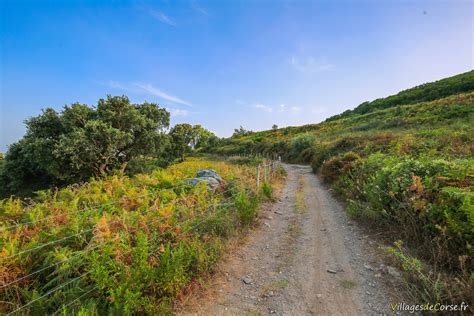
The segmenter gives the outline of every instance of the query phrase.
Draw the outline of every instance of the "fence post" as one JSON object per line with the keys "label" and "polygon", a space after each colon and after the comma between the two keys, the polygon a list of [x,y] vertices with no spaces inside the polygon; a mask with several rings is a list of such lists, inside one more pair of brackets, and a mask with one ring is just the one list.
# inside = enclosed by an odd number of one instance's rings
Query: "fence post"
{"label": "fence post", "polygon": [[259,189],[260,171],[260,164],[258,164],[257,169],[256,181],[257,193]]}
{"label": "fence post", "polygon": [[264,164],[264,179],[265,183],[268,182],[267,173],[267,165],[269,164],[265,163]]}

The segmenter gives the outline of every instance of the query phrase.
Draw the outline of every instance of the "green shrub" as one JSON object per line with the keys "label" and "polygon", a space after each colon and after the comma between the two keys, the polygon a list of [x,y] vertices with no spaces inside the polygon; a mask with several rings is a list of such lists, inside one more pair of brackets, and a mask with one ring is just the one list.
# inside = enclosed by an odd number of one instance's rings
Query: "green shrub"
{"label": "green shrub", "polygon": [[235,203],[240,223],[245,226],[250,224],[256,216],[257,198],[255,197],[249,197],[248,193],[243,191],[238,193],[235,197]]}
{"label": "green shrub", "polygon": [[301,160],[301,156],[300,156],[302,152],[311,147],[315,140],[315,135],[308,133],[306,134],[298,135],[298,136],[291,140],[290,145],[289,154],[289,158],[293,160]]}
{"label": "green shrub", "polygon": [[321,175],[324,181],[328,182],[332,182],[339,178],[342,175],[346,174],[350,172],[355,161],[361,158],[357,154],[350,152],[340,157],[336,157],[332,158],[324,163],[321,168]]}
{"label": "green shrub", "polygon": [[262,187],[262,191],[264,194],[268,199],[272,199],[273,195],[273,190],[271,186],[268,182],[265,182]]}
{"label": "green shrub", "polygon": [[[460,269],[458,256],[469,256],[464,264],[473,270],[472,249],[472,240],[474,240],[474,221],[473,194],[468,187],[471,166],[461,161],[429,160],[417,160],[409,157],[401,159],[379,155],[375,155],[354,164],[350,172],[340,177],[335,183],[336,190],[347,198],[357,202],[361,207],[350,206],[350,212],[355,215],[378,220],[379,224],[393,226],[394,222],[405,237],[415,241],[426,250],[423,257],[429,260],[453,269]],[[467,188],[451,187],[447,185],[463,183]],[[436,256],[432,256],[434,245]],[[372,210],[367,214],[366,209]]]}

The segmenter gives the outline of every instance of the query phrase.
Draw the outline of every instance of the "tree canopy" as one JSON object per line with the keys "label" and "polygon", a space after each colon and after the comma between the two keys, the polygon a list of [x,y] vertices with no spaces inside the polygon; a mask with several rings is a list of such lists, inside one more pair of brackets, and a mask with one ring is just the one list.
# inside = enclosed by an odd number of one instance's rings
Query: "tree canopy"
{"label": "tree canopy", "polygon": [[109,96],[105,99],[100,99],[96,107],[77,103],[64,107],[59,113],[51,108],[45,109],[39,116],[33,117],[25,121],[27,129],[25,136],[19,141],[11,145],[5,156],[0,176],[4,193],[16,193],[27,186],[29,191],[42,188],[46,185],[71,183],[106,174],[118,168],[125,168],[128,162],[135,157],[142,155],[159,156],[169,144],[165,132],[169,126],[170,114],[167,110],[153,103],[132,104],[126,96]]}

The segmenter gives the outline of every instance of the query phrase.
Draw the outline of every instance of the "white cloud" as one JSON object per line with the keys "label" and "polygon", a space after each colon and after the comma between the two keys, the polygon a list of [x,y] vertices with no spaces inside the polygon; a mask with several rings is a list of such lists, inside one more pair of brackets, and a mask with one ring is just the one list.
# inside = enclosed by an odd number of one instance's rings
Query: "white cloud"
{"label": "white cloud", "polygon": [[[191,104],[177,97],[168,94],[148,83],[146,84],[139,83],[125,84],[115,81],[102,82],[96,81],[101,85],[126,92],[141,93],[145,92],[149,94],[166,100],[175,103],[191,106]],[[192,113],[187,110],[183,109],[175,108],[164,106],[170,113],[170,115],[174,117],[183,116],[188,116],[196,112]]]}
{"label": "white cloud", "polygon": [[173,116],[188,116],[190,114],[187,110],[174,108],[170,108],[168,109],[172,117]]}
{"label": "white cloud", "polygon": [[129,89],[120,83],[115,81],[109,81],[107,82],[98,82],[99,84],[115,89],[125,90],[129,90]]}
{"label": "white cloud", "polygon": [[184,105],[191,106],[191,103],[188,102],[178,97],[169,94],[152,85],[149,83],[134,83],[133,85],[152,95],[156,96],[171,102]]}
{"label": "white cloud", "polygon": [[[178,97],[169,94],[163,91],[149,83],[137,83],[125,84],[115,81],[110,81],[106,82],[96,82],[100,84],[114,89],[121,90],[124,92],[141,93],[145,92],[146,93],[160,98],[171,102],[176,104],[180,104],[188,106],[192,106],[190,102],[185,101]],[[168,108],[172,116],[186,116],[190,114],[190,112],[186,110],[174,108]]]}
{"label": "white cloud", "polygon": [[302,108],[297,106],[289,106],[289,107],[284,104],[281,104],[277,106],[269,106],[259,102],[258,102],[251,105],[252,107],[260,110],[264,112],[271,113],[275,112],[278,113],[285,113],[296,114],[301,112]]}
{"label": "white cloud", "polygon": [[175,27],[177,26],[176,22],[171,18],[163,13],[163,12],[150,9],[149,12],[150,15],[157,20],[161,22],[169,25]]}
{"label": "white cloud", "polygon": [[261,103],[255,103],[257,104],[252,105],[256,108],[261,110],[265,112],[273,112],[273,108],[269,106],[267,106]]}
{"label": "white cloud", "polygon": [[329,63],[318,61],[312,57],[310,57],[306,59],[299,59],[294,56],[292,56],[289,62],[294,69],[301,72],[308,73],[312,73],[321,72],[329,70],[333,68],[333,65]]}
{"label": "white cloud", "polygon": [[198,1],[192,1],[191,6],[195,11],[200,13],[206,16],[209,16],[209,13],[196,2]]}
{"label": "white cloud", "polygon": [[301,108],[296,106],[293,106],[289,108],[290,110],[290,112],[295,113],[297,113],[301,111]]}

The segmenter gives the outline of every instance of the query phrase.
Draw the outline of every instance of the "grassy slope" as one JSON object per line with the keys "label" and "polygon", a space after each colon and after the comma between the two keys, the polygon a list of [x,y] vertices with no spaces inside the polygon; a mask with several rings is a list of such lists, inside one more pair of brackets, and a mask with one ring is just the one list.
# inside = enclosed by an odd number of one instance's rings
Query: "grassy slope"
{"label": "grassy slope", "polygon": [[467,92],[474,90],[474,71],[470,71],[465,73],[433,82],[424,84],[419,86],[402,91],[395,95],[384,98],[377,99],[370,102],[364,102],[352,110],[349,110],[339,115],[334,116],[328,119],[328,121],[350,116],[352,114],[362,114],[399,105],[405,105],[435,100],[452,95]]}
{"label": "grassy slope", "polygon": [[[108,314],[165,314],[170,313],[174,299],[181,297],[195,279],[211,271],[222,251],[226,239],[239,233],[253,221],[260,194],[254,191],[255,181],[254,166],[203,159],[192,159],[183,163],[148,174],[142,174],[131,178],[119,175],[100,180],[94,180],[81,186],[75,185],[56,191],[42,191],[36,200],[26,204],[17,198],[0,201],[0,285],[20,280],[5,288],[0,288],[0,313],[10,312],[23,305],[38,299],[20,312],[38,315],[54,312],[65,303],[76,302],[65,310],[64,315],[79,313],[83,315]],[[226,180],[225,188],[215,193],[209,192],[203,184],[194,188],[182,187],[182,179],[195,176],[197,169],[213,168]]]}
{"label": "grassy slope", "polygon": [[[433,301],[455,301],[470,300],[473,304],[474,282],[474,260],[473,255],[474,238],[474,92],[455,93],[461,90],[474,90],[474,72],[464,74],[405,91],[396,96],[378,100],[321,123],[259,132],[226,140],[216,151],[222,153],[247,153],[278,154],[288,161],[309,163],[348,203],[348,210],[352,215],[369,221],[387,233],[388,239],[396,236],[404,241],[413,256],[423,259],[422,263],[405,254],[402,246],[392,249],[408,271],[411,278],[419,281],[414,291],[425,299]],[[432,99],[439,95],[444,97],[424,102],[416,102],[425,99]]]}

